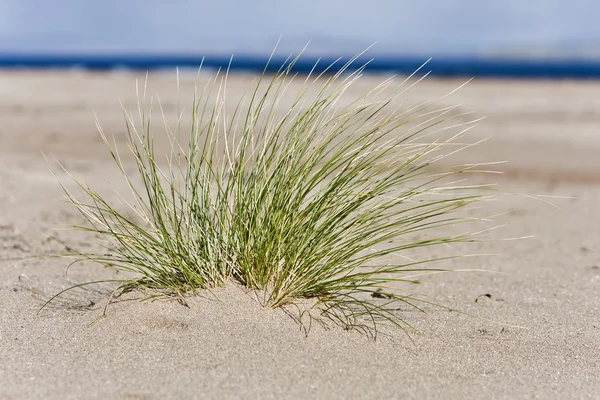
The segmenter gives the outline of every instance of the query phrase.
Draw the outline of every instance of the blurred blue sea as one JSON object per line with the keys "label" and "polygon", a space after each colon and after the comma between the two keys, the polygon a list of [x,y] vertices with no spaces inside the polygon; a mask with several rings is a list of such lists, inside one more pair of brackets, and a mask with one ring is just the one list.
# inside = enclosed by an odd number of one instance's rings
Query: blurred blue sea
{"label": "blurred blue sea", "polygon": [[296,69],[307,72],[318,58],[323,57],[322,67],[338,57],[349,57],[376,43],[361,61],[375,58],[366,71],[409,73],[432,56],[427,69],[440,76],[600,78],[600,25],[596,21],[600,15],[600,2],[593,0],[552,0],[536,1],[508,0],[429,0],[425,2],[414,0],[305,0],[301,2],[269,1],[265,0],[206,2],[198,0],[112,0],[94,1],[72,0],[0,0],[0,67],[112,69],[116,68],[149,69],[178,66],[196,68],[204,55],[206,67],[227,67],[231,54],[235,54],[232,70],[262,70],[268,56],[281,37],[273,67],[278,67],[287,55],[299,52],[307,42],[312,41]]}
{"label": "blurred blue sea", "polygon": [[[121,69],[146,70],[163,69],[172,67],[187,68],[197,68],[202,64],[203,68],[216,69],[220,68],[234,71],[264,72],[267,57],[243,55],[232,58],[210,55],[205,57],[148,55],[144,56],[106,55],[0,55],[0,68],[78,68],[94,70],[106,70]],[[469,77],[546,79],[552,78],[591,79],[600,78],[600,61],[588,60],[576,60],[482,59],[461,57],[459,58],[439,58],[431,60],[424,66],[424,70],[441,77]],[[409,75],[423,64],[424,59],[415,57],[403,57],[381,56],[369,62],[366,71],[370,73],[389,72]],[[304,57],[295,63],[293,70],[300,73],[321,72],[327,69],[334,71],[343,65],[349,58],[343,58],[328,68],[336,60],[326,58],[318,60],[314,57]],[[284,64],[285,58],[276,57],[265,69],[269,72],[275,72]],[[358,67],[368,60],[361,58],[353,65]]]}

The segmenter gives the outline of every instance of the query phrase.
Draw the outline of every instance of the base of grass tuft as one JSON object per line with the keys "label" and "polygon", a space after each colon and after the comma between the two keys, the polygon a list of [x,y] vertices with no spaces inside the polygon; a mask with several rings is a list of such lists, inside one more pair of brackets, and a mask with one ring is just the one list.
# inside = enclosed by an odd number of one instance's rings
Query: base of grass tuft
{"label": "base of grass tuft", "polygon": [[[379,323],[390,323],[404,330],[413,329],[398,311],[399,306],[424,311],[431,303],[405,290],[406,285],[418,284],[417,276],[446,271],[433,263],[462,255],[414,258],[416,250],[478,240],[479,232],[460,226],[481,220],[465,212],[474,204],[491,198],[488,186],[466,184],[462,176],[478,167],[471,164],[445,170],[438,166],[439,161],[470,145],[460,141],[475,122],[455,107],[441,106],[439,101],[411,102],[397,100],[422,78],[414,74],[399,83],[389,78],[360,97],[352,98],[347,91],[363,74],[364,66],[355,67],[356,57],[341,67],[329,66],[327,74],[299,76],[292,72],[298,57],[284,64],[274,76],[262,75],[250,95],[240,98],[233,112],[226,108],[228,71],[216,74],[201,91],[196,86],[190,109],[179,109],[176,127],[169,124],[158,101],[170,147],[166,153],[158,153],[154,143],[152,112],[156,102],[138,88],[139,106],[138,119],[125,113],[129,147],[138,175],[129,174],[117,148],[97,125],[107,148],[130,189],[125,212],[83,182],[75,180],[82,195],[75,195],[62,184],[67,200],[78,209],[88,223],[77,228],[104,237],[105,251],[95,254],[76,254],[77,259],[96,262],[132,276],[119,282],[115,294],[143,288],[159,295],[176,295],[183,303],[188,294],[221,286],[232,280],[258,292],[262,305],[296,311],[300,321],[307,313],[319,320],[327,318],[347,327],[376,331]],[[288,93],[293,80],[304,81],[297,93]]]}

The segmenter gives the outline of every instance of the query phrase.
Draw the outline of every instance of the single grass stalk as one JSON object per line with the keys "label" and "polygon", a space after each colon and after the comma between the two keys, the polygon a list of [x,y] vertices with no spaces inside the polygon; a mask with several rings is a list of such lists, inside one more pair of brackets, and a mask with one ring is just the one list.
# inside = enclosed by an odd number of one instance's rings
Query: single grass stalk
{"label": "single grass stalk", "polygon": [[[231,116],[225,113],[228,71],[217,73],[201,91],[196,88],[190,110],[181,111],[174,130],[164,119],[170,145],[165,166],[154,145],[152,110],[156,101],[147,97],[145,86],[139,95],[139,121],[125,113],[130,151],[137,167],[138,177],[128,174],[117,148],[98,126],[105,144],[131,191],[130,213],[123,212],[81,181],[75,180],[83,195],[82,200],[63,185],[67,200],[81,212],[88,224],[75,227],[106,238],[106,252],[77,255],[78,259],[95,262],[134,275],[119,282],[118,292],[144,288],[178,296],[184,303],[186,294],[223,285],[232,279],[262,294],[261,301],[265,306],[282,307],[299,304],[304,298],[314,300],[318,310],[346,327],[367,326],[376,329],[379,322],[389,322],[403,329],[412,328],[396,310],[400,304],[425,312],[428,301],[400,290],[402,283],[416,284],[415,274],[447,270],[431,267],[430,263],[451,257],[415,260],[405,254],[417,249],[477,240],[478,232],[442,233],[457,225],[480,220],[463,213],[468,206],[491,198],[489,186],[465,184],[463,175],[480,167],[469,164],[440,172],[432,169],[440,160],[470,145],[461,142],[461,137],[477,122],[435,101],[398,104],[396,100],[423,78],[414,74],[398,84],[389,79],[353,101],[346,92],[361,78],[365,65],[355,68],[357,56],[341,67],[329,66],[328,74],[297,76],[292,71],[298,58],[288,60],[272,77],[263,72],[247,101],[242,97]],[[295,94],[289,93],[291,81],[304,79],[303,87]],[[294,102],[284,110],[280,102],[291,98]],[[184,116],[191,118],[190,127],[181,127]],[[307,94],[318,87],[315,95]]]}

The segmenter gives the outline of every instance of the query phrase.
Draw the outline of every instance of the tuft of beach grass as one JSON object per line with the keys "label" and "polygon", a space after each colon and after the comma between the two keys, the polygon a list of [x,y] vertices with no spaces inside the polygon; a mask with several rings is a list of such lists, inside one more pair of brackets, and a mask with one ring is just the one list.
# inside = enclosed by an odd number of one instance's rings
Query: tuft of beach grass
{"label": "tuft of beach grass", "polygon": [[[464,212],[467,208],[492,196],[489,186],[468,184],[462,177],[478,167],[474,164],[445,169],[438,167],[439,161],[470,145],[460,142],[466,132],[477,122],[454,107],[442,106],[440,101],[398,102],[427,74],[419,75],[420,71],[398,82],[390,78],[355,99],[346,94],[362,75],[366,65],[356,66],[358,56],[341,66],[331,65],[324,73],[294,74],[294,66],[299,58],[289,59],[273,76],[263,72],[250,94],[237,100],[237,107],[229,114],[226,109],[228,71],[218,71],[203,89],[196,88],[189,108],[180,109],[175,127],[168,123],[162,112],[170,148],[167,154],[156,153],[152,109],[162,110],[161,102],[147,96],[146,86],[138,88],[139,116],[125,114],[129,148],[138,174],[129,173],[117,147],[98,126],[106,146],[132,193],[125,212],[82,181],[74,179],[81,192],[78,196],[61,183],[68,202],[78,209],[88,223],[74,227],[104,238],[104,252],[75,254],[76,261],[91,261],[127,273],[113,293],[119,294],[137,289],[149,290],[155,295],[176,295],[183,303],[189,294],[236,282],[257,292],[263,306],[289,307],[309,300],[311,313],[326,316],[347,328],[362,327],[376,331],[378,323],[389,323],[408,330],[412,325],[396,311],[399,305],[425,312],[422,306],[432,304],[403,287],[419,283],[415,276],[447,270],[435,267],[436,261],[459,256],[411,258],[415,250],[477,240],[478,230],[453,228],[480,220]],[[298,93],[289,93],[291,81],[304,81]],[[282,111],[283,96],[294,101]],[[182,126],[187,117],[191,125]]]}

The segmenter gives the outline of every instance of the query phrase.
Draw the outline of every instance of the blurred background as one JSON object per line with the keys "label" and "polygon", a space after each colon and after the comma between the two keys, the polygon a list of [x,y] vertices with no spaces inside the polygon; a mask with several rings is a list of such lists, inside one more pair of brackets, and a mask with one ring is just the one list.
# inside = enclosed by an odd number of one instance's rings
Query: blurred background
{"label": "blurred background", "polygon": [[227,88],[240,96],[255,77],[252,73],[262,71],[269,55],[277,44],[275,68],[290,54],[297,54],[310,41],[301,62],[295,66],[297,72],[309,71],[321,56],[320,69],[340,56],[346,59],[374,44],[358,65],[374,57],[366,71],[374,74],[361,80],[350,95],[358,95],[371,89],[390,73],[410,74],[432,56],[433,60],[418,74],[429,72],[441,79],[427,80],[412,90],[408,100],[425,101],[450,93],[470,77],[478,78],[443,102],[447,105],[461,104],[461,110],[475,112],[475,117],[487,117],[475,134],[493,139],[462,153],[471,163],[483,160],[511,161],[500,167],[509,176],[525,176],[546,181],[574,180],[600,182],[599,168],[600,79],[600,3],[596,0],[487,0],[306,0],[302,1],[230,0],[205,2],[200,0],[0,0],[0,115],[4,121],[0,133],[0,149],[6,153],[26,153],[39,156],[40,148],[47,153],[88,159],[95,157],[101,147],[88,145],[98,138],[92,112],[97,114],[106,130],[125,140],[119,98],[128,107],[136,107],[135,77],[143,79],[146,70],[163,69],[153,76],[150,92],[160,93],[165,105],[176,111],[178,94],[173,83],[173,67],[189,68],[190,88],[203,57],[205,69],[227,66],[234,53],[233,72],[239,72]]}
{"label": "blurred background", "polygon": [[456,75],[487,75],[600,76],[600,24],[596,23],[600,12],[600,2],[593,0],[496,1],[466,0],[430,0],[426,2],[413,0],[306,0],[298,2],[254,0],[210,2],[194,0],[105,0],[101,1],[65,0],[0,0],[0,63],[4,66],[50,66],[73,65],[106,68],[116,65],[144,69],[176,64],[197,65],[200,56],[207,56],[210,62],[221,64],[233,53],[238,57],[236,68],[258,69],[281,37],[278,54],[296,53],[311,41],[306,53],[310,65],[317,56],[329,57],[350,56],[376,43],[368,55],[377,58],[371,70],[409,70],[430,57],[434,57],[433,73]]}

